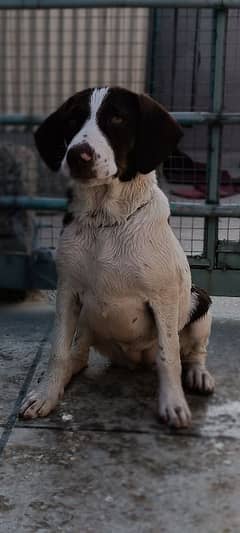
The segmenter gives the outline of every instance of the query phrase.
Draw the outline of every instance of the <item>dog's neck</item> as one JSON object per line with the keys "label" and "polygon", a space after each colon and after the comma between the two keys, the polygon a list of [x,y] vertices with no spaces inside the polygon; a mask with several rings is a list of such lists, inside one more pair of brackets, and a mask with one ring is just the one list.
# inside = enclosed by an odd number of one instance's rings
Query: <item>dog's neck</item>
{"label": "dog's neck", "polygon": [[153,196],[153,190],[156,185],[156,175],[154,171],[146,175],[138,174],[132,181],[126,182],[122,182],[114,178],[111,184],[92,187],[81,187],[77,184],[74,184],[73,191],[73,198],[70,208],[75,218],[82,223],[92,224],[98,226],[105,226],[118,224],[126,220],[140,208],[150,202]]}

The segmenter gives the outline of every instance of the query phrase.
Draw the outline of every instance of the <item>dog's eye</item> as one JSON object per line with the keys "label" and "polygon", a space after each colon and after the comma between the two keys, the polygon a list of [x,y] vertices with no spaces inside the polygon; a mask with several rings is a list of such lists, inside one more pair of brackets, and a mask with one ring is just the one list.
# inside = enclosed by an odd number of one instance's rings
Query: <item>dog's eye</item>
{"label": "dog's eye", "polygon": [[125,120],[122,116],[118,115],[113,115],[111,118],[111,123],[114,125],[122,125],[125,121]]}

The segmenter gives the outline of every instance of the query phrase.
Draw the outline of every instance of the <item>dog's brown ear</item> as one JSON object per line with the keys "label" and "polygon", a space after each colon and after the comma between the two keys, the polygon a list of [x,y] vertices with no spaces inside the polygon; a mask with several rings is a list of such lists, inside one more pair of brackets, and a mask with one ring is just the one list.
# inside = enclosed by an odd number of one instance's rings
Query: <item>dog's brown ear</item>
{"label": "dog's brown ear", "polygon": [[50,169],[54,171],[58,171],[60,167],[63,158],[65,154],[66,148],[64,136],[63,117],[63,105],[58,110],[53,113],[45,120],[36,131],[34,135],[35,139],[36,146],[39,152],[41,157]]}
{"label": "dog's brown ear", "polygon": [[176,146],[183,134],[182,130],[174,118],[172,118],[165,108],[150,97],[144,94],[138,96],[140,109],[140,120],[136,151],[136,156],[137,170],[142,173],[145,174],[153,170],[169,156]]}

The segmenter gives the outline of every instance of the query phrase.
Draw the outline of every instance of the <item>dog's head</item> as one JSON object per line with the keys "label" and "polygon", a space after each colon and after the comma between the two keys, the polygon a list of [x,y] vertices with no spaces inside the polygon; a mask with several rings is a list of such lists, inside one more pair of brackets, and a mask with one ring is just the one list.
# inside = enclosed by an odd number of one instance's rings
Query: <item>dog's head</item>
{"label": "dog's head", "polygon": [[181,129],[177,123],[164,108],[147,95],[139,95],[123,88],[116,87],[110,88],[89,89],[75,94],[45,120],[35,133],[35,141],[41,156],[47,165],[54,171],[60,170],[67,176],[73,178],[86,185],[109,184],[116,176],[123,181],[127,181],[134,178],[137,173],[146,174],[154,169],[170,155],[182,135]]}

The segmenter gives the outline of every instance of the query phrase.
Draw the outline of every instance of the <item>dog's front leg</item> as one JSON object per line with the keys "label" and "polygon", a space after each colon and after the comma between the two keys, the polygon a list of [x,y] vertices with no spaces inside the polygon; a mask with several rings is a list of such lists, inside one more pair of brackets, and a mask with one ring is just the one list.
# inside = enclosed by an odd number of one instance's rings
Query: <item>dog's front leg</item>
{"label": "dog's front leg", "polygon": [[72,377],[73,370],[71,360],[71,346],[78,319],[80,308],[76,298],[69,287],[60,286],[57,293],[56,312],[53,341],[47,369],[45,375],[36,388],[28,393],[22,405],[19,414],[25,418],[34,418],[40,416],[46,416],[56,405],[59,399],[63,397],[64,388]]}
{"label": "dog's front leg", "polygon": [[149,303],[154,315],[158,336],[158,347],[156,356],[156,360],[159,377],[159,415],[161,420],[176,428],[186,427],[190,424],[191,418],[191,414],[186,401],[182,387],[181,380],[181,369],[180,352],[178,330],[178,311],[176,303],[171,305],[168,301],[169,297],[164,301],[156,301]]}

